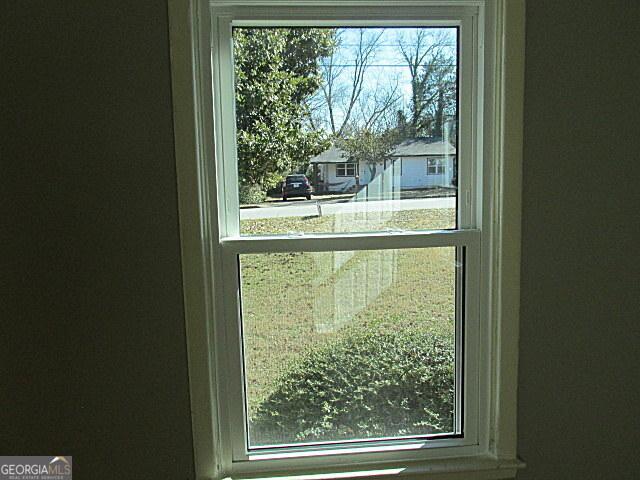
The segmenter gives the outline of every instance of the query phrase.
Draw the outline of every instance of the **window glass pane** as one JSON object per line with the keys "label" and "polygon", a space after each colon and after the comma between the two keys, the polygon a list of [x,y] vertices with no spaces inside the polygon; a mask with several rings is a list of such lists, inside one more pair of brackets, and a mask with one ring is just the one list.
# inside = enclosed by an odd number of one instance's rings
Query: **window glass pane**
{"label": "window glass pane", "polygon": [[423,249],[252,254],[240,254],[242,323],[249,440],[249,448],[272,445],[358,440],[454,433],[456,279],[457,275],[455,246]]}
{"label": "window glass pane", "polygon": [[458,31],[456,27],[388,28],[234,27],[233,35],[238,174],[240,202],[240,231],[242,235],[300,232],[367,232],[401,228],[410,230],[455,228],[457,212],[458,78]]}

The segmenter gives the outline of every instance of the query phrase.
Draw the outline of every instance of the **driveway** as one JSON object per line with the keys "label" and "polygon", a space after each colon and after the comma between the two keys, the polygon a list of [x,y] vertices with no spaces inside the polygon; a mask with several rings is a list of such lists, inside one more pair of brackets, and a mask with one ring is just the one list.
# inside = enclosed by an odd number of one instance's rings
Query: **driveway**
{"label": "driveway", "polygon": [[396,211],[425,209],[456,208],[456,197],[438,197],[436,198],[402,199],[390,200],[364,201],[325,200],[321,201],[292,199],[286,202],[273,203],[266,206],[251,208],[244,208],[240,210],[240,220],[284,217],[307,216],[318,216],[318,204],[323,212],[321,213],[330,215],[343,213],[387,211]]}

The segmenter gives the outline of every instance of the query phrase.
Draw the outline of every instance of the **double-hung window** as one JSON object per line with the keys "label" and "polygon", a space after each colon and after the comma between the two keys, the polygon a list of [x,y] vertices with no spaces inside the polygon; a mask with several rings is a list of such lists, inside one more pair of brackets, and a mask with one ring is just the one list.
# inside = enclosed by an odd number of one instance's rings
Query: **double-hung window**
{"label": "double-hung window", "polygon": [[[230,1],[193,2],[189,11],[170,1],[177,154],[196,463],[199,478],[258,477],[304,474],[351,477],[418,473],[430,476],[466,471],[478,478],[504,478],[516,472],[513,413],[515,318],[503,319],[517,303],[517,288],[504,289],[502,277],[517,278],[517,247],[504,244],[504,213],[503,198],[511,189],[501,183],[514,174],[504,167],[505,55],[501,32],[509,15],[504,1],[318,2]],[[394,173],[393,148],[400,143],[420,145],[424,138],[437,138],[456,146],[458,177],[455,196],[433,198],[423,194],[424,160],[408,156],[401,175]],[[360,176],[361,189],[309,200],[333,162],[336,176]],[[302,198],[280,203],[278,194],[287,177],[301,180],[286,186]],[[427,159],[427,174],[444,173],[444,164],[438,159]],[[329,157],[340,149],[359,163],[337,163]],[[513,247],[516,256],[504,257]]]}
{"label": "double-hung window", "polygon": [[444,175],[445,171],[444,159],[436,158],[428,158],[426,164],[426,169],[427,175]]}
{"label": "double-hung window", "polygon": [[336,171],[336,177],[353,177],[357,175],[357,163],[339,163],[335,165]]}

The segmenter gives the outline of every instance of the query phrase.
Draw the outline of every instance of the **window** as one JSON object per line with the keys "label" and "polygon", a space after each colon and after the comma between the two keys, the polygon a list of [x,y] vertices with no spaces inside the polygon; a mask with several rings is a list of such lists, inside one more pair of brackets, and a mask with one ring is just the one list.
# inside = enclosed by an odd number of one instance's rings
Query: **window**
{"label": "window", "polygon": [[353,163],[340,163],[336,165],[336,177],[353,177],[357,175],[357,164]]}
{"label": "window", "polygon": [[[515,349],[517,345],[518,205],[518,126],[521,3],[498,0],[449,2],[417,1],[390,8],[387,2],[372,0],[354,7],[339,1],[322,3],[230,0],[208,2],[195,1],[190,11],[182,2],[170,1],[173,83],[185,296],[197,476],[212,478],[268,477],[276,472],[352,476],[421,474],[428,478],[464,470],[472,478],[512,477],[520,464],[515,455]],[[404,152],[432,148],[430,138],[441,137],[457,147],[457,195],[440,199],[410,197],[411,161],[402,167],[404,175],[395,175],[389,153],[401,143]],[[277,187],[288,175],[305,173],[301,196],[318,194],[318,165],[335,163],[337,176],[360,176],[367,188],[330,200],[278,202]],[[414,122],[406,96],[414,79],[439,98],[440,113],[422,110],[435,121]],[[336,163],[346,153],[361,160],[361,172],[354,163]],[[428,169],[444,172],[444,164],[436,160]],[[349,107],[350,92],[364,92]],[[505,25],[513,25],[510,36],[502,36]],[[515,36],[515,44],[500,43]]]}
{"label": "window", "polygon": [[[272,454],[298,455],[301,448],[366,448],[381,442],[393,442],[399,448],[408,441],[454,442],[462,448],[476,441],[477,398],[463,399],[465,376],[462,367],[466,355],[477,351],[477,317],[466,314],[478,310],[477,268],[481,235],[475,228],[456,229],[457,217],[472,219],[468,207],[452,198],[446,208],[414,207],[399,194],[389,151],[399,144],[407,148],[429,148],[420,136],[436,132],[428,127],[403,141],[390,141],[398,127],[389,122],[413,95],[397,93],[413,87],[412,61],[420,61],[439,73],[429,76],[430,88],[441,95],[451,118],[448,128],[458,132],[458,71],[471,71],[459,62],[460,25],[424,20],[424,25],[381,24],[297,26],[283,20],[261,24],[238,15],[222,31],[231,33],[231,56],[218,55],[220,72],[233,71],[235,104],[226,106],[226,114],[235,118],[237,137],[223,148],[228,153],[220,162],[222,169],[238,174],[219,187],[221,203],[228,204],[248,182],[269,186],[270,177],[300,168],[294,161],[327,150],[319,140],[317,150],[311,151],[315,138],[333,138],[347,156],[359,156],[366,167],[366,188],[341,202],[318,200],[323,216],[296,215],[305,211],[301,205],[244,209],[226,206],[227,236],[222,239],[223,254],[234,261],[221,273],[231,281],[227,303],[238,319],[221,327],[240,349],[227,357],[233,390],[228,393],[230,429],[237,424],[232,457],[238,464]],[[341,104],[325,92],[331,88],[360,96],[340,115],[355,115],[344,131],[334,129]],[[336,163],[336,176],[356,176],[356,162]],[[434,245],[444,218],[450,218],[449,231]],[[365,77],[376,71],[376,80],[354,80],[354,72]],[[463,113],[473,116],[465,90]],[[466,376],[475,378],[477,365],[467,366]],[[297,108],[313,102],[313,114]],[[419,114],[409,107],[406,116],[412,119]],[[293,234],[300,241],[295,247],[288,242]],[[415,243],[412,249],[402,243],[409,238]],[[403,237],[387,231],[392,228],[403,232]],[[271,151],[278,152],[279,163],[273,161]],[[225,105],[221,105],[217,116],[224,117]],[[471,171],[475,160],[467,155]],[[287,124],[281,132],[278,121]],[[385,121],[375,122],[385,113]],[[426,124],[427,112],[420,117]]]}
{"label": "window", "polygon": [[444,159],[436,158],[427,159],[426,164],[427,175],[444,175],[445,171]]}

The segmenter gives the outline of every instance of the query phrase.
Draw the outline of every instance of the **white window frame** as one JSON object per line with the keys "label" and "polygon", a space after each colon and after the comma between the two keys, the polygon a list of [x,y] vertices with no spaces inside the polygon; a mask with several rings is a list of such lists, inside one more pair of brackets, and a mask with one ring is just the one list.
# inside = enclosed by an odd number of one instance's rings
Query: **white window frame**
{"label": "white window frame", "polygon": [[[429,478],[455,478],[511,478],[522,464],[516,457],[516,407],[520,237],[520,177],[521,171],[524,1],[520,0],[407,0],[389,10],[389,0],[333,0],[284,2],[279,0],[189,1],[169,0],[172,82],[184,287],[196,478],[269,477],[275,474],[318,474],[324,478],[419,474]],[[341,18],[350,10],[351,21],[381,24],[380,8],[393,24],[411,18],[415,25],[425,25],[425,14],[439,25],[451,18],[451,12],[474,12],[463,31],[473,36],[474,52],[460,63],[472,67],[474,81],[465,87],[465,72],[461,72],[461,90],[471,88],[468,98],[483,99],[459,110],[461,135],[458,201],[474,208],[460,208],[459,231],[376,233],[357,236],[357,247],[350,235],[340,235],[251,239],[238,236],[238,218],[224,212],[238,212],[237,197],[221,191],[221,186],[237,187],[237,172],[221,159],[235,156],[224,147],[233,144],[235,132],[227,115],[229,98],[212,92],[232,92],[232,75],[215,69],[220,55],[230,55],[231,42],[219,42],[220,26],[241,10],[248,25],[252,19],[261,24],[275,19],[301,21],[300,11],[290,6],[294,3],[316,11],[313,17],[327,20],[339,10]],[[223,272],[237,271],[237,254],[264,251],[401,248],[447,246],[466,246],[472,259],[466,270],[478,291],[478,303],[468,301],[467,309],[477,309],[477,337],[466,351],[465,362],[475,361],[476,379],[468,379],[464,387],[478,390],[470,438],[438,441],[432,443],[395,441],[367,447],[298,450],[254,456],[238,461],[234,449],[239,435],[231,430],[229,396],[236,375],[229,371],[229,358],[238,358],[239,341],[228,337],[229,329],[221,328],[223,318],[238,318],[237,277],[223,277]],[[476,136],[462,134],[466,128],[478,132]],[[213,21],[210,7],[214,5],[217,21]]]}
{"label": "white window frame", "polygon": [[[355,177],[358,173],[358,164],[354,162],[346,162],[344,163],[339,163],[335,164],[336,168],[336,177]],[[339,170],[343,170],[345,172],[342,174],[338,173]],[[351,170],[354,172],[352,174],[348,174],[349,170]]]}
{"label": "white window frame", "polygon": [[[433,157],[426,159],[426,175],[430,176],[443,175],[445,174],[445,162],[444,158]],[[435,168],[435,171],[430,171]]]}

